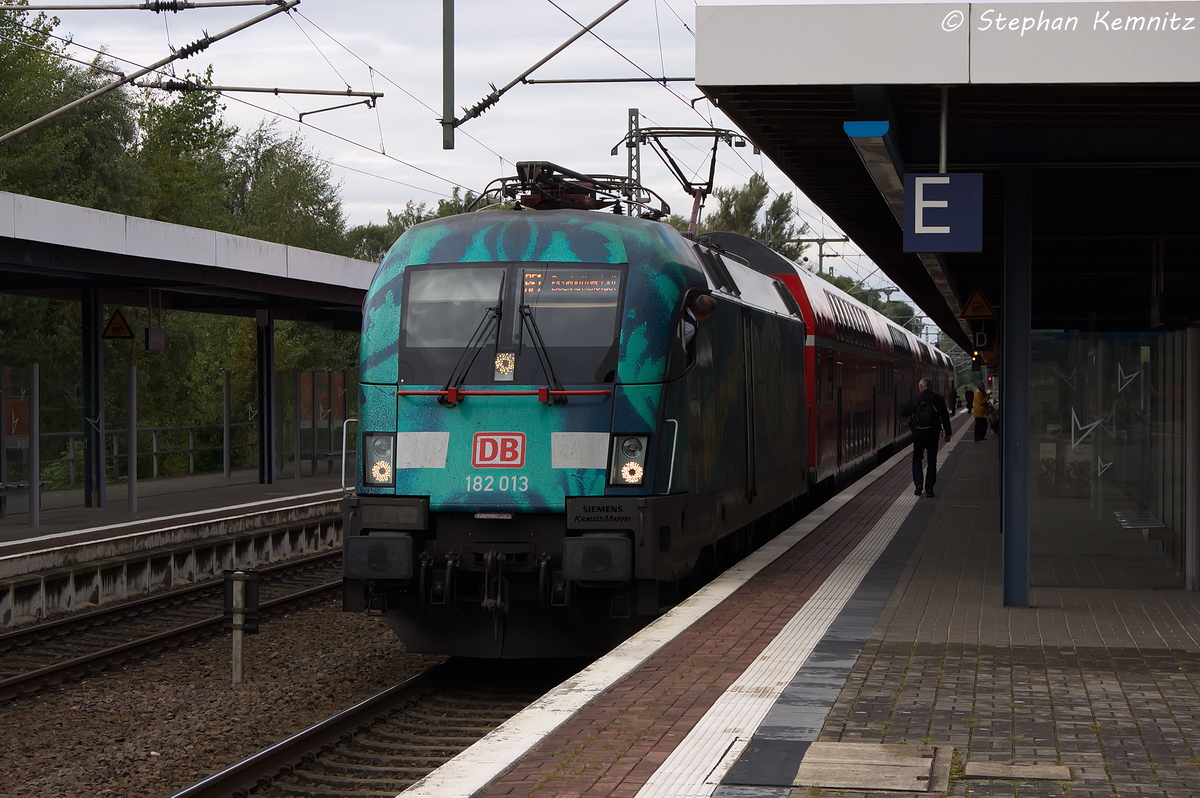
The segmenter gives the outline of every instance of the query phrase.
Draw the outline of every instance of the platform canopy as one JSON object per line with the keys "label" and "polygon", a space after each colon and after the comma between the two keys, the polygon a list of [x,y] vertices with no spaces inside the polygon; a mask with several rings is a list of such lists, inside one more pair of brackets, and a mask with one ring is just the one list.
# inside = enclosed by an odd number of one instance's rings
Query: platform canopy
{"label": "platform canopy", "polygon": [[357,330],[361,322],[361,305],[377,264],[345,257],[214,231],[87,208],[0,191],[0,292],[78,301],[81,290],[98,290],[109,304],[250,316],[267,309],[277,318],[300,320],[344,330]]}
{"label": "platform canopy", "polygon": [[[697,82],[705,93],[946,332],[967,347],[968,328],[959,315],[976,289],[997,306],[1001,301],[1005,169],[1032,167],[1033,329],[1133,329],[1182,326],[1200,319],[1200,2],[1071,2],[1067,3],[948,3],[705,5],[697,7]],[[983,174],[983,248],[977,253],[904,253],[902,239],[904,173],[939,173],[943,86],[945,90],[947,171]],[[886,122],[853,138],[846,122]]]}

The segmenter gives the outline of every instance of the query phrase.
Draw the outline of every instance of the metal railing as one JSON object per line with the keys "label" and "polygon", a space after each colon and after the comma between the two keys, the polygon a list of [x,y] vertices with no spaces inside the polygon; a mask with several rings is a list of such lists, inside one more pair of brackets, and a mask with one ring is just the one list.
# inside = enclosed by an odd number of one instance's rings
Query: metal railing
{"label": "metal railing", "polygon": [[[187,455],[189,475],[196,473],[196,458],[199,453],[224,453],[223,434],[224,428],[222,424],[165,427],[144,427],[137,430],[139,437],[149,434],[150,450],[139,449],[137,453],[140,463],[147,457],[150,461],[151,477],[158,477],[164,458],[174,455]],[[68,476],[68,487],[76,487],[83,465],[84,432],[79,431],[56,433],[45,433],[40,436],[43,448],[65,452],[65,456],[41,460],[43,469],[66,463]],[[119,473],[128,458],[128,429],[105,429],[105,460],[108,467]],[[252,464],[257,454],[257,442],[231,444],[230,451],[248,449],[253,452],[249,459]],[[171,435],[178,435],[181,441],[186,436],[186,445],[162,446],[164,437],[169,444]],[[205,432],[219,440],[215,445],[197,445],[197,438],[203,440]],[[231,430],[241,428],[255,428],[255,422],[240,422],[229,425]],[[56,446],[49,442],[56,440],[65,442]]]}

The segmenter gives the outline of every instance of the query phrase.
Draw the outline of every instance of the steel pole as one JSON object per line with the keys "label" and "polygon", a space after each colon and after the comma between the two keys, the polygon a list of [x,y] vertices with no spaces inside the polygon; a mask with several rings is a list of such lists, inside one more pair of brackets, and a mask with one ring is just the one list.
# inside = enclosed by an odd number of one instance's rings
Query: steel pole
{"label": "steel pole", "polygon": [[1031,435],[1031,374],[1032,170],[1028,167],[1010,167],[1005,172],[1005,201],[1001,371],[1004,381],[1000,442],[1001,452],[1001,496],[1003,543],[1003,594],[1005,606],[1026,607],[1030,606]]}
{"label": "steel pole", "polygon": [[222,374],[223,416],[223,459],[224,477],[227,479],[231,478],[232,466],[232,416],[230,374],[229,369],[223,369]]}
{"label": "steel pole", "polygon": [[137,514],[137,423],[137,369],[136,364],[129,364],[128,403],[128,509],[130,513]]}
{"label": "steel pole", "polygon": [[443,0],[443,115],[442,119],[443,139],[443,149],[450,150],[454,149],[455,110],[454,103],[455,88],[454,83],[455,74],[454,57],[454,0]]}
{"label": "steel pole", "polygon": [[30,457],[29,477],[30,483],[29,489],[30,503],[29,509],[31,526],[36,527],[40,526],[40,490],[41,486],[40,473],[41,469],[40,446],[40,373],[39,364],[33,363],[29,366],[31,391],[30,400],[29,435]]}
{"label": "steel pole", "polygon": [[244,683],[245,591],[244,572],[239,571],[234,574],[233,589],[233,619],[232,642],[232,681],[236,684]]}

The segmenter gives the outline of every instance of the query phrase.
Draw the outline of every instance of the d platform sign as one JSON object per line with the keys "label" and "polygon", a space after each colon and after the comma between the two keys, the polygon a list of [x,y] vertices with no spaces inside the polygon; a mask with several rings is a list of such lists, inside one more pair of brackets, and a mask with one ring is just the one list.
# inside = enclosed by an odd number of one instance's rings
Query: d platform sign
{"label": "d platform sign", "polygon": [[910,174],[904,175],[904,204],[903,251],[929,253],[954,252],[982,252],[982,217],[983,175],[979,173]]}

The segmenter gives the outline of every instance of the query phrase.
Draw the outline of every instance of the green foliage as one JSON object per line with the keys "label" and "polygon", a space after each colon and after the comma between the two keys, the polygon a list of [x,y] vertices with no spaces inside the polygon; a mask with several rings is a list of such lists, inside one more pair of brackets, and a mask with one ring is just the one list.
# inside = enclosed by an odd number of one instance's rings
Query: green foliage
{"label": "green foliage", "polygon": [[352,256],[363,260],[380,262],[396,240],[410,227],[425,221],[463,213],[476,196],[469,190],[463,195],[459,187],[454,187],[451,199],[439,200],[437,208],[431,211],[425,203],[415,203],[410,200],[399,214],[394,214],[388,209],[386,224],[370,223],[353,227],[346,234]]}
{"label": "green foliage", "polygon": [[922,331],[918,329],[914,329],[914,322],[916,318],[913,306],[908,303],[899,301],[885,301],[881,310],[889,319],[900,326],[905,327],[918,334]]}
{"label": "green foliage", "polygon": [[80,307],[78,303],[4,295],[0,295],[0,344],[0,365],[21,366],[35,362],[43,364],[41,372],[41,392],[43,425],[47,430],[76,428],[80,425],[81,401],[81,334]]}
{"label": "green foliage", "polygon": [[299,322],[281,321],[276,323],[276,369],[281,372],[300,371],[352,371],[358,369],[359,349],[359,333],[331,330]]}
{"label": "green foliage", "polygon": [[671,214],[666,219],[660,220],[664,223],[671,225],[681,232],[687,232],[689,225],[689,219],[679,214]]}
{"label": "green foliage", "polygon": [[[232,230],[230,157],[237,128],[221,119],[222,108],[217,92],[187,92],[169,101],[156,94],[148,94],[142,107],[139,123],[142,133],[138,158],[141,170],[142,216],[181,224],[225,231]],[[211,82],[212,70],[211,65],[204,76],[187,76],[199,82]]]}
{"label": "green foliage", "polygon": [[[0,189],[92,207],[126,211],[134,206],[127,177],[132,165],[131,149],[137,132],[133,119],[134,94],[119,88],[0,144]],[[106,64],[98,57],[92,68],[73,67],[55,55],[63,49],[49,37],[58,21],[43,14],[32,16],[27,12],[0,12],[0,117],[0,133],[16,129],[112,80],[112,75],[98,68]]]}
{"label": "green foliage", "polygon": [[299,133],[284,138],[276,129],[274,121],[262,123],[254,130],[238,139],[233,147],[230,169],[231,183],[231,208],[234,220],[234,231],[242,235],[337,254],[348,254],[344,220],[338,186],[332,182],[329,165],[307,150]]}
{"label": "green foliage", "polygon": [[[808,244],[788,242],[792,239],[805,237],[809,230],[807,224],[796,225],[793,221],[795,217],[792,192],[783,193],[767,204],[771,189],[762,175],[754,173],[746,185],[739,187],[716,187],[714,193],[718,200],[718,207],[700,224],[700,232],[725,231],[739,233],[771,245],[777,251],[792,260],[798,259]],[[672,219],[667,219],[668,223],[676,224]],[[682,229],[686,229],[686,221]]]}
{"label": "green foliage", "polygon": [[[252,237],[334,253],[350,254],[355,248],[347,236],[339,189],[327,166],[296,134],[285,136],[269,123],[244,133],[226,121],[218,93],[198,91],[171,96],[119,88],[0,144],[0,190]],[[105,420],[109,431],[126,426],[129,365],[138,369],[140,429],[220,424],[222,417],[223,370],[230,371],[234,422],[248,422],[256,401],[256,337],[253,319],[169,311],[164,316],[166,351],[147,352],[140,340],[104,343]],[[82,430],[81,313],[79,303],[0,294],[0,364],[17,367],[40,363],[43,432],[48,435]],[[26,12],[0,12],[0,133],[14,130],[114,80],[103,58],[86,67],[59,58],[64,49],[51,36],[59,20]],[[276,325],[276,360],[278,372],[354,370],[357,366],[357,335],[283,320]],[[388,216],[388,235],[426,218],[460,212],[472,196],[455,193],[433,210],[409,203],[398,216]],[[69,463],[49,464],[42,474],[60,488],[69,484]],[[49,461],[70,456],[63,439],[47,438],[43,454]],[[188,472],[186,454],[162,459],[159,474]],[[159,449],[187,448],[186,434],[163,432],[158,435]],[[137,333],[147,323],[140,310],[124,307],[125,316]],[[199,456],[197,468],[220,468],[220,451]],[[202,76],[188,75],[197,83],[212,83],[211,66]],[[220,444],[218,431],[196,445]],[[252,430],[237,431],[239,443],[251,440]],[[139,449],[149,450],[149,432],[142,432]],[[15,390],[24,377],[18,368],[12,386]],[[106,320],[116,307],[104,308]]]}

